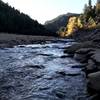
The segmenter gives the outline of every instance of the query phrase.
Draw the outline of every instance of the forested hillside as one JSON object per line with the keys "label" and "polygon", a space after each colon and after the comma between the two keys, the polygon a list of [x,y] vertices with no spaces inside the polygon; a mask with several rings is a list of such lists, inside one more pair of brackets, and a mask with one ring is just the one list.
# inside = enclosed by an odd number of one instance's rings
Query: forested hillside
{"label": "forested hillside", "polygon": [[0,32],[12,33],[23,34],[31,35],[29,34],[34,35],[53,35],[55,34],[50,34],[44,27],[44,26],[40,24],[35,20],[32,19],[27,15],[23,13],[22,13],[16,9],[14,8],[13,8],[7,4],[3,2],[0,0]]}
{"label": "forested hillside", "polygon": [[68,23],[69,18],[73,16],[79,16],[79,14],[71,13],[66,13],[68,14],[64,14],[57,17],[49,21],[46,21],[45,24],[45,28],[54,33],[58,33],[56,32],[63,28],[66,27],[66,23]]}

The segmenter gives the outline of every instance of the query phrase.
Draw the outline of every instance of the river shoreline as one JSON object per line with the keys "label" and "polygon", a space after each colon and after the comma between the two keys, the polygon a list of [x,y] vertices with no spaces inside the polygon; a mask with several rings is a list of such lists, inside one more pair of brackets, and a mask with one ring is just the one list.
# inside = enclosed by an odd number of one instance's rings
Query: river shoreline
{"label": "river shoreline", "polygon": [[[100,96],[100,43],[99,45],[100,41],[100,29],[99,31],[97,30],[93,33],[91,33],[86,36],[82,38],[82,37],[78,37],[79,39],[78,43],[75,44],[71,46],[65,48],[64,52],[67,53],[71,54],[73,58],[80,62],[84,65],[83,70],[85,71],[87,78],[87,85],[90,96],[90,99],[88,100],[99,100]],[[81,35],[81,32],[80,35],[81,36],[84,34]]]}
{"label": "river shoreline", "polygon": [[12,34],[4,33],[0,33],[0,48],[12,47],[16,45],[25,45],[37,43],[41,43],[46,41],[49,40],[58,40],[59,38],[51,36],[39,36],[25,35],[20,35]]}

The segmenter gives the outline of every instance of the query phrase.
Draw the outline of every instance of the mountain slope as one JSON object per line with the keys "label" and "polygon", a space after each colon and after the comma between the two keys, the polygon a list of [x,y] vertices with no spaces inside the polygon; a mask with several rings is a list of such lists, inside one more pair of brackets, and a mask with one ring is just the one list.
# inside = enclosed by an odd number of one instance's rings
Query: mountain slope
{"label": "mountain slope", "polygon": [[27,15],[23,13],[22,13],[14,8],[13,8],[7,4],[3,2],[0,0],[0,32],[15,33],[21,34],[34,35],[53,35],[51,34],[47,34],[49,33],[45,28],[44,26],[40,24],[35,20],[32,19]]}
{"label": "mountain slope", "polygon": [[79,16],[79,14],[71,13],[66,13],[68,14],[64,14],[57,17],[52,20],[48,21],[46,21],[44,25],[46,29],[54,33],[56,33],[61,27],[65,27],[67,25],[68,21],[69,18],[73,16]]}

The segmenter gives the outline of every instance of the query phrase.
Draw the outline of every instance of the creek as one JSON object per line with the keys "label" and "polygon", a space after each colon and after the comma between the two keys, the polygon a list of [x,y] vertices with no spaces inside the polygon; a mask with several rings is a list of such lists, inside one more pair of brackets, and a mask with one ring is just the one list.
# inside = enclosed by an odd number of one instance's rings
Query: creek
{"label": "creek", "polygon": [[81,65],[80,63],[76,61],[67,54],[63,54],[64,48],[65,46],[69,46],[76,42],[71,40],[67,40],[61,39],[63,40],[53,41],[47,41],[44,43],[38,43],[34,44],[26,45],[15,46],[14,48],[8,48],[0,49],[0,100],[87,100],[87,95],[86,78],[85,74],[82,70]]}

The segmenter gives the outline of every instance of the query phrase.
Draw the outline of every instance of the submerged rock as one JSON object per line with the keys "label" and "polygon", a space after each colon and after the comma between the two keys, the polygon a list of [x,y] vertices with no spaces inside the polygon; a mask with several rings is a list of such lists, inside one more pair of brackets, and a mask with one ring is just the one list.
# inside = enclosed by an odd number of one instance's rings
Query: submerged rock
{"label": "submerged rock", "polygon": [[45,68],[43,65],[26,65],[23,67],[32,68],[36,68],[40,69]]}
{"label": "submerged rock", "polygon": [[62,98],[62,99],[66,97],[64,96],[66,96],[64,92],[60,90],[61,91],[56,91],[56,93],[55,93],[58,98]]}
{"label": "submerged rock", "polygon": [[58,71],[55,73],[62,75],[62,76],[66,76],[66,72],[64,71]]}

